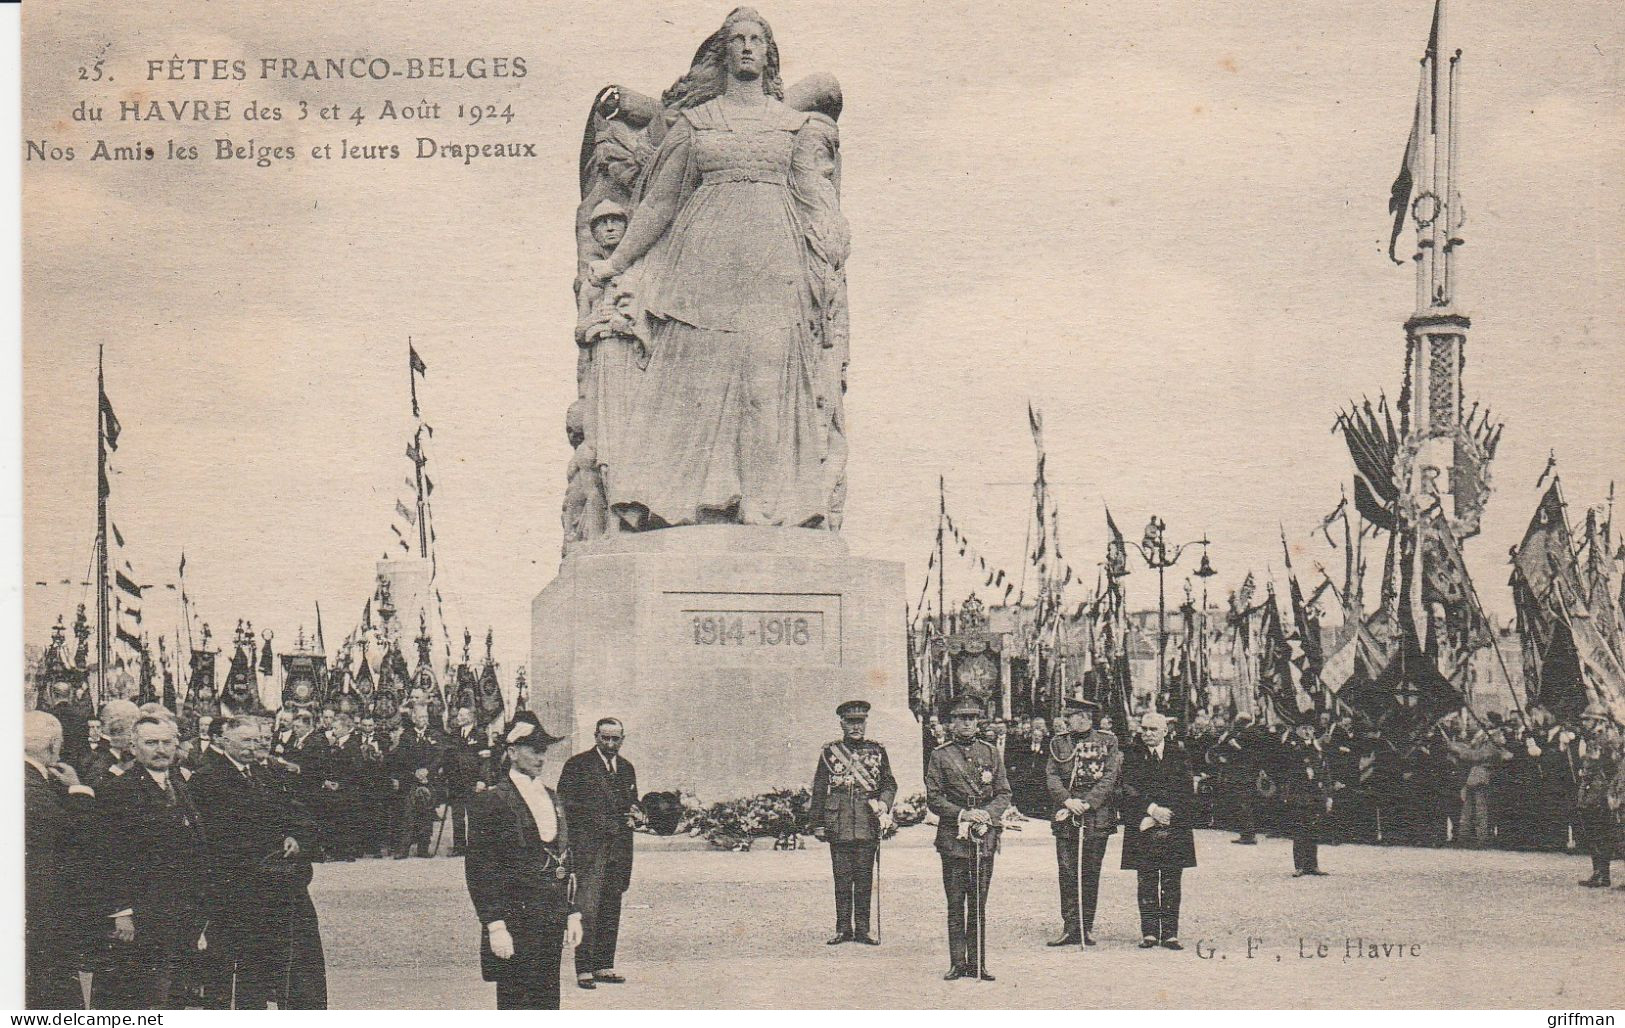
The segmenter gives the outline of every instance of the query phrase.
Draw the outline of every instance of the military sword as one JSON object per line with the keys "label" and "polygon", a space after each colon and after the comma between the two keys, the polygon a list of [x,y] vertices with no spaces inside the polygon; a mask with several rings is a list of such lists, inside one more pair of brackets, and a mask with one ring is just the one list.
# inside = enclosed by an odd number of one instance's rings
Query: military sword
{"label": "military sword", "polygon": [[1081,819],[1074,825],[1077,829],[1076,876],[1077,883],[1076,888],[1077,907],[1076,912],[1080,951],[1085,951],[1083,919],[1083,881],[1084,873],[1083,864],[1085,847],[1084,843],[1085,835]]}

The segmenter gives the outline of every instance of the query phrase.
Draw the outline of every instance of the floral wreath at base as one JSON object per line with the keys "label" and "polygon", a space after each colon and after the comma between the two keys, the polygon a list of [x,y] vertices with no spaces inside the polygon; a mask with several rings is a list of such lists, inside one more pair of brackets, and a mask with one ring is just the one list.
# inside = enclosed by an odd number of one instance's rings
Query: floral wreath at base
{"label": "floral wreath at base", "polygon": [[[773,850],[805,849],[805,836],[812,835],[811,793],[808,788],[796,790],[777,790],[755,796],[705,806],[688,790],[650,795],[670,798],[677,808],[663,811],[667,824],[657,825],[646,808],[652,806],[647,800],[633,810],[633,825],[636,830],[650,834],[685,835],[704,838],[717,849],[741,852],[749,851],[758,839],[773,838]],[[922,823],[926,815],[926,803],[923,794],[895,801],[891,809],[893,825],[882,833],[882,838],[892,838],[898,828]]]}
{"label": "floral wreath at base", "polygon": [[[1423,445],[1435,438],[1450,438],[1455,445],[1457,456],[1465,460],[1472,468],[1474,498],[1464,505],[1457,493],[1457,507],[1465,513],[1449,513],[1444,519],[1457,539],[1466,539],[1478,534],[1485,503],[1492,489],[1490,460],[1483,447],[1464,425],[1458,423],[1448,430],[1412,435],[1402,443],[1395,457],[1394,478],[1398,494],[1396,505],[1398,516],[1408,527],[1416,528],[1433,509],[1432,503],[1424,505],[1408,487],[1413,478]],[[1459,471],[1461,464],[1458,460],[1456,467]]]}

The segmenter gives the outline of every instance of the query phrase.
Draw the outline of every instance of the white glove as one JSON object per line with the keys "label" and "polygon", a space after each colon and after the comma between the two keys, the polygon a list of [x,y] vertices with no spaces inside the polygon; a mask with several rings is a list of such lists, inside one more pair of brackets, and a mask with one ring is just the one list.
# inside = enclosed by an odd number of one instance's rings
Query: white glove
{"label": "white glove", "polygon": [[1064,805],[1067,811],[1076,816],[1081,816],[1087,812],[1088,807],[1082,800],[1074,798],[1069,798]]}
{"label": "white glove", "polygon": [[572,913],[568,916],[564,940],[564,946],[573,948],[580,944],[583,936],[582,917],[581,913]]}
{"label": "white glove", "polygon": [[512,958],[514,954],[514,943],[503,921],[494,921],[488,927],[489,942],[492,953],[496,958],[506,960]]}

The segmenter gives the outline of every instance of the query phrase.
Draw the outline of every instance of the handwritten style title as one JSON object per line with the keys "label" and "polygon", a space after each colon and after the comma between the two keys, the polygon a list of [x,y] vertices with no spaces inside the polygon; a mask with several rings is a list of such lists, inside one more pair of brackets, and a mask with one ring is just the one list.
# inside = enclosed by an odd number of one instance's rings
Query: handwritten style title
{"label": "handwritten style title", "polygon": [[163,59],[147,59],[147,81],[245,81],[253,70],[259,80],[317,81],[407,79],[411,80],[438,79],[450,80],[519,79],[527,75],[526,59],[521,56],[500,56],[463,58],[416,56],[392,59],[380,56],[355,56],[312,58],[290,57],[264,57],[257,60],[183,57],[178,55]]}

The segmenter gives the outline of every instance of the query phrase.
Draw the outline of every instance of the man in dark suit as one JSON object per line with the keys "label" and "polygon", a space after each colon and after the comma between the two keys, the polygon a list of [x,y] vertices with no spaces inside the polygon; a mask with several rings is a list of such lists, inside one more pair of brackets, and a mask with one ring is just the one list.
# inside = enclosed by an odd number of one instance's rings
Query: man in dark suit
{"label": "man in dark suit", "polygon": [[1142,744],[1124,760],[1121,810],[1125,829],[1121,868],[1136,871],[1142,936],[1140,948],[1147,949],[1160,945],[1171,950],[1183,949],[1178,939],[1182,870],[1196,865],[1192,823],[1196,808],[1192,777],[1184,752],[1166,739],[1169,718],[1150,710],[1141,717]]}
{"label": "man in dark suit", "polygon": [[457,708],[453,733],[447,741],[445,760],[445,779],[448,813],[452,823],[452,856],[462,855],[466,849],[468,805],[476,790],[490,784],[484,781],[486,762],[491,753],[485,733],[477,725],[472,707],[464,705]]}
{"label": "man in dark suit", "polygon": [[174,770],[178,746],[177,726],[167,719],[149,716],[137,720],[130,735],[136,765],[126,772],[116,764],[101,787],[97,803],[102,816],[97,915],[112,926],[112,935],[93,975],[92,1007],[96,1009],[160,1009],[181,1007],[193,978],[205,927],[203,901],[208,879],[204,827],[181,776]]}
{"label": "man in dark suit", "polygon": [[32,710],[24,715],[25,853],[25,1001],[28,1009],[82,1009],[85,1001],[76,972],[84,917],[76,901],[82,886],[78,853],[93,832],[94,792],[80,783],[75,768],[59,759],[64,730],[53,714]]}
{"label": "man in dark suit", "polygon": [[363,789],[367,770],[364,764],[361,737],[354,730],[353,714],[341,711],[333,714],[331,735],[323,751],[316,775],[320,783],[315,811],[322,825],[328,859],[353,862],[363,853],[365,838]]}
{"label": "man in dark suit", "polygon": [[391,756],[392,777],[399,789],[401,816],[395,859],[406,859],[416,846],[419,857],[430,857],[434,821],[444,764],[444,743],[429,727],[428,707],[418,705],[410,708],[407,725],[397,741]]}
{"label": "man in dark suit", "polygon": [[984,711],[979,703],[969,698],[957,702],[950,711],[951,741],[933,750],[925,774],[928,809],[939,818],[935,844],[940,856],[946,899],[951,966],[943,979],[977,978],[992,982],[983,951],[985,910],[1004,814],[1011,804],[1011,792],[1004,766],[993,746],[977,738]]}
{"label": "man in dark suit", "polygon": [[629,815],[638,798],[635,767],[618,753],[625,740],[625,728],[617,719],[605,718],[596,722],[594,748],[571,757],[564,765],[558,783],[558,793],[568,815],[579,887],[578,902],[583,918],[583,937],[574,954],[578,986],[591,990],[598,983],[620,984],[626,979],[614,969],[623,894],[629,887],[633,864],[634,834]]}
{"label": "man in dark suit", "polygon": [[285,796],[265,782],[257,757],[269,747],[263,720],[250,717],[225,718],[217,740],[187,785],[208,829],[210,920],[208,960],[214,971],[206,990],[210,1001],[237,1009],[265,1009],[274,1000],[278,1009],[326,1009],[326,974],[317,916],[307,890],[312,874],[309,856],[315,850],[316,825]]}
{"label": "man in dark suit", "polygon": [[827,941],[831,945],[852,942],[878,946],[878,940],[870,934],[872,890],[879,842],[892,821],[890,811],[898,787],[884,745],[865,738],[870,703],[853,699],[837,706],[843,737],[823,746],[812,788],[810,813],[814,836],[830,845],[835,894],[836,934]]}
{"label": "man in dark suit", "polygon": [[582,919],[575,903],[575,880],[571,867],[569,819],[555,793],[540,780],[548,746],[561,740],[546,733],[533,713],[519,711],[505,736],[512,768],[491,787],[476,794],[471,805],[470,830],[465,866],[466,883],[481,926],[481,966],[483,979],[497,983],[497,1009],[558,1009],[560,1001],[559,979],[563,946],[578,946],[582,940]]}
{"label": "man in dark suit", "polygon": [[390,783],[390,769],[388,765],[388,740],[378,732],[376,719],[365,711],[358,720],[361,786],[361,813],[358,819],[357,831],[366,854],[387,853],[392,835],[390,830],[394,819],[394,798]]}

